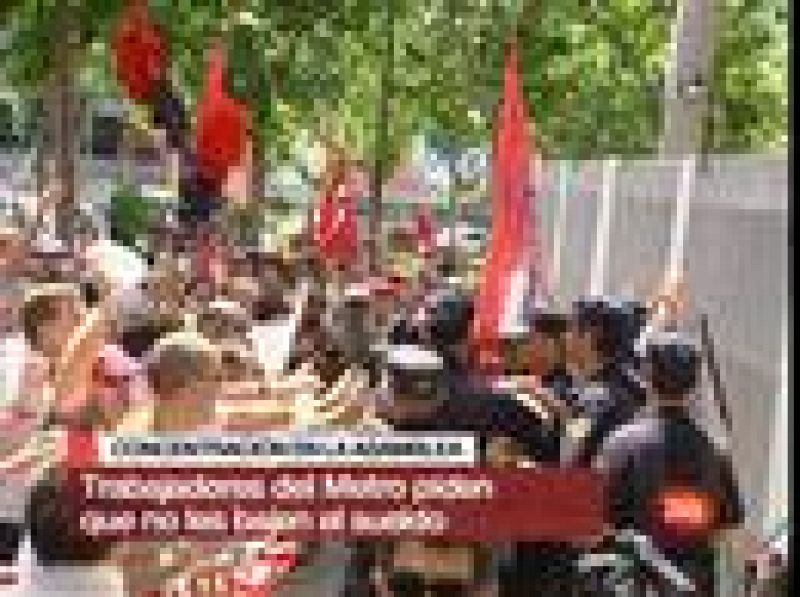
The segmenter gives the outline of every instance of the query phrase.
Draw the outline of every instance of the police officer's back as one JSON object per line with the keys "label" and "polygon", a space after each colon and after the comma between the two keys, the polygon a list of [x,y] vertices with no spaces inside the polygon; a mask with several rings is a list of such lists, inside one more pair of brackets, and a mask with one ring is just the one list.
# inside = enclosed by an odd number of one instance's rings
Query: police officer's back
{"label": "police officer's back", "polygon": [[677,336],[672,335],[652,340],[646,350],[644,367],[649,390],[649,404],[631,421],[617,430],[602,446],[595,464],[608,473],[611,515],[616,528],[633,528],[651,537],[664,554],[698,584],[700,595],[713,595],[715,561],[714,542],[718,532],[741,523],[743,516],[741,500],[730,460],[701,428],[690,414],[691,401],[695,400],[700,375],[701,359],[697,350],[691,343]]}

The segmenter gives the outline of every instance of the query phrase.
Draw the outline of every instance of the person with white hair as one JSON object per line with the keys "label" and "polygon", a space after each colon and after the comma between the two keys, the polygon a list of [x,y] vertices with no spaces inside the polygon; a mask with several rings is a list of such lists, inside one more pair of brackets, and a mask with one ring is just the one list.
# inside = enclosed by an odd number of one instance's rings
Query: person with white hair
{"label": "person with white hair", "polygon": [[154,393],[154,432],[167,432],[193,431],[214,426],[214,403],[220,392],[222,375],[219,349],[202,336],[191,332],[177,332],[160,340],[145,359],[148,381]]}

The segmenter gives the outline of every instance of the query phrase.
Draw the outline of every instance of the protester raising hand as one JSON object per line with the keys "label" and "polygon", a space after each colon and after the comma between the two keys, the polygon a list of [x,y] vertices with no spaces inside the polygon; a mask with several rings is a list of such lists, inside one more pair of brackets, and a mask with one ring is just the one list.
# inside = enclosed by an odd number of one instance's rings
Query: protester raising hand
{"label": "protester raising hand", "polygon": [[93,383],[94,367],[109,339],[111,327],[119,312],[122,299],[140,283],[145,273],[145,267],[136,256],[111,243],[98,243],[88,252],[87,265],[92,268],[98,293],[97,303],[88,310],[82,305],[76,305],[74,324],[61,345],[62,349],[52,364],[52,386],[56,393],[59,413],[67,416],[75,414],[89,401]]}
{"label": "protester raising hand", "polygon": [[654,292],[649,302],[651,317],[651,326],[658,329],[678,320],[683,316],[687,308],[689,298],[684,278],[680,276],[666,276],[658,290]]}

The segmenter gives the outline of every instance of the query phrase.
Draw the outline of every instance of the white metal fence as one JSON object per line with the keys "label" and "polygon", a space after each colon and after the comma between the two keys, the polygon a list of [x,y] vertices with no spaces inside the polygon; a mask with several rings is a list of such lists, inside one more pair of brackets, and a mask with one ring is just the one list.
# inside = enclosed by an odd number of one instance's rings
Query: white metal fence
{"label": "white metal fence", "polygon": [[[704,312],[709,316],[728,397],[734,429],[731,443],[744,491],[755,506],[750,511],[751,521],[759,527],[766,517],[774,517],[776,506],[788,514],[788,453],[783,449],[771,449],[778,413],[786,410],[777,400],[788,400],[780,372],[788,343],[784,331],[789,306],[788,247],[790,236],[788,212],[789,166],[786,155],[711,157],[697,172],[689,213],[685,255],[685,271],[691,317]],[[679,160],[622,161],[617,172],[609,240],[609,261],[604,288],[611,293],[647,296],[656,289],[668,265],[672,225],[681,166]],[[569,300],[588,290],[601,190],[601,163],[574,163],[578,181],[577,189],[566,196],[559,294]],[[557,192],[544,193],[538,211],[541,234],[546,243],[552,243],[558,214]],[[548,163],[544,179],[545,188],[558,188],[559,167]],[[779,437],[777,446],[786,445],[787,439]]]}

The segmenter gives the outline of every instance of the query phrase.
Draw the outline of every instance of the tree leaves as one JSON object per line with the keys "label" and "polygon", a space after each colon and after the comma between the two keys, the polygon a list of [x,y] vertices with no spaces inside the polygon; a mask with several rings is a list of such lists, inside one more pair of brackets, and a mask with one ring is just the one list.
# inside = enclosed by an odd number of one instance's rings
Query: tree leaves
{"label": "tree leaves", "polygon": [[[212,39],[219,36],[228,49],[230,91],[250,105],[257,140],[277,156],[287,156],[299,130],[306,129],[318,138],[333,135],[357,159],[367,159],[380,150],[393,160],[407,151],[412,136],[419,133],[445,133],[459,146],[486,144],[499,91],[504,42],[518,34],[524,84],[538,145],[548,155],[578,158],[606,153],[641,154],[655,150],[660,132],[663,70],[675,3],[658,0],[597,0],[590,2],[471,0],[395,0],[391,2],[394,37],[391,60],[386,59],[389,2],[380,0],[148,0],[151,13],[164,27],[172,49],[172,76],[190,105],[200,90],[206,51]],[[714,151],[753,151],[785,145],[788,127],[788,0],[722,0],[707,144]],[[85,86],[104,94],[117,88],[108,61],[108,34],[123,0],[6,0],[0,8],[0,27],[7,32],[8,46],[0,66],[7,79],[21,88],[35,87],[44,81],[63,45],[85,57],[79,64]],[[382,93],[389,93],[389,146],[379,149],[376,145]],[[63,17],[69,5],[74,34],[63,35]]]}
{"label": "tree leaves", "polygon": [[725,0],[720,3],[718,30],[719,46],[715,57],[712,87],[712,110],[708,121],[706,143],[710,151],[744,152],[757,148],[768,150],[788,146],[788,0],[761,0],[757,2],[741,0]]}

